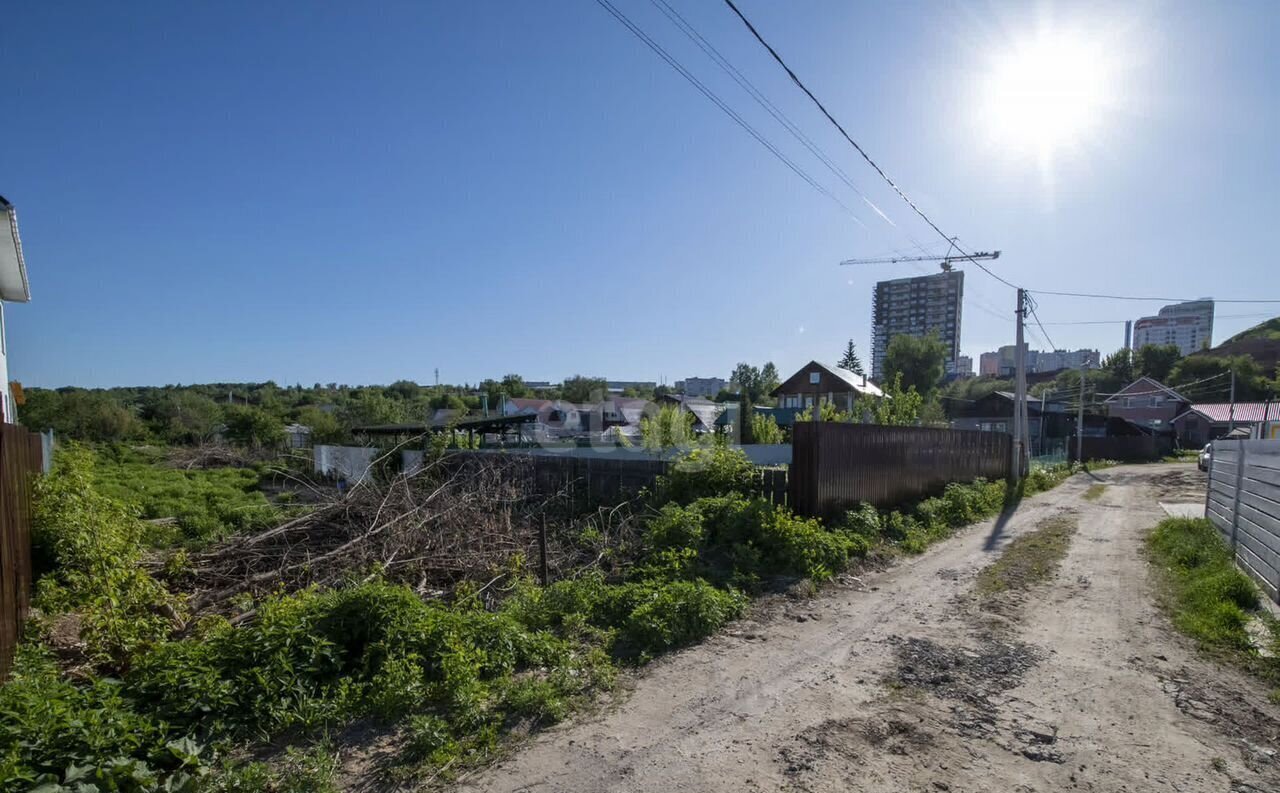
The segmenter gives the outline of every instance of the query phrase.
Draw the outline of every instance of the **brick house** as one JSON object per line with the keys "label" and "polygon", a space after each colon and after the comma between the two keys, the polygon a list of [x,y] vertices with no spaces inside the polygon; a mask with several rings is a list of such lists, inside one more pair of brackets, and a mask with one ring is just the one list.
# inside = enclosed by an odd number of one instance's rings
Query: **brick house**
{"label": "brick house", "polygon": [[1190,401],[1176,391],[1149,377],[1141,377],[1106,399],[1103,404],[1107,407],[1109,416],[1124,419],[1153,433],[1166,434],[1173,433],[1173,420],[1186,411]]}

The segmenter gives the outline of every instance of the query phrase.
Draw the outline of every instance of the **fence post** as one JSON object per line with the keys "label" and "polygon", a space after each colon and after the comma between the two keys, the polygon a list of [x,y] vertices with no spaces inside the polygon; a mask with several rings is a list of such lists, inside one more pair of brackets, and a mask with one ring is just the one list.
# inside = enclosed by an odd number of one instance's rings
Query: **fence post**
{"label": "fence post", "polygon": [[1240,502],[1240,495],[1243,482],[1243,476],[1246,453],[1244,440],[1236,441],[1238,450],[1237,467],[1231,521],[1231,545],[1233,556],[1237,556],[1237,547],[1238,517]]}
{"label": "fence post", "polygon": [[541,517],[541,521],[539,533],[540,571],[540,578],[542,587],[547,587],[549,583],[549,576],[547,556],[547,525],[545,511]]}

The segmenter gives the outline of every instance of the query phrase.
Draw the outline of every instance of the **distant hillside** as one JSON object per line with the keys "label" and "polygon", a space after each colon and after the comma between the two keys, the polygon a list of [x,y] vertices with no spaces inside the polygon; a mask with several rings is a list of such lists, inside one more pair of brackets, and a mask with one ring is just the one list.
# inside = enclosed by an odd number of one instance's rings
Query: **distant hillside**
{"label": "distant hillside", "polygon": [[1254,359],[1264,372],[1275,373],[1280,362],[1280,316],[1263,322],[1237,334],[1213,348],[1194,354],[1201,356],[1224,357],[1239,355],[1248,355]]}
{"label": "distant hillside", "polygon": [[1263,322],[1237,334],[1222,343],[1219,347],[1243,341],[1255,339],[1262,339],[1280,343],[1280,316]]}

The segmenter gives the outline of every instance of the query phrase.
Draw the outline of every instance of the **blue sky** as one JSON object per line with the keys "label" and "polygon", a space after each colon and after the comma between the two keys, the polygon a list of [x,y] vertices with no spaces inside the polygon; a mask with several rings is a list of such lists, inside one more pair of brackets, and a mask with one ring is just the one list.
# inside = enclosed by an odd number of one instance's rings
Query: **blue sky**
{"label": "blue sky", "polygon": [[[885,223],[750,99],[647,0],[614,2],[787,155],[857,213],[862,225],[775,159],[592,1],[541,3],[27,3],[8,7],[0,33],[0,99],[6,112],[0,190],[19,210],[34,301],[7,308],[11,377],[39,387],[249,381],[375,383],[403,378],[460,382],[512,372],[553,381],[579,372],[623,380],[726,375],[738,360],[792,368],[814,357],[833,359],[850,336],[869,357],[870,295],[875,280],[917,274],[911,264],[839,268],[840,259],[938,246],[938,240],[834,133],[719,0],[682,3],[679,11],[811,137],[894,222]],[[1280,297],[1270,232],[1280,214],[1280,103],[1271,80],[1280,72],[1280,8],[1271,2],[1098,4],[742,2],[743,9],[847,128],[941,227],[971,248],[1004,250],[993,271],[1034,288],[1182,297]],[[992,54],[1014,49],[1045,24],[1077,32],[1106,47],[1111,102],[1046,168],[1016,145],[995,145],[979,96]],[[972,355],[1012,341],[1012,291],[968,266],[962,347]],[[1135,318],[1161,305],[1041,297],[1044,322]],[[1048,326],[1058,347],[1117,348],[1121,325]],[[1269,306],[1223,304],[1217,340],[1260,320]]]}

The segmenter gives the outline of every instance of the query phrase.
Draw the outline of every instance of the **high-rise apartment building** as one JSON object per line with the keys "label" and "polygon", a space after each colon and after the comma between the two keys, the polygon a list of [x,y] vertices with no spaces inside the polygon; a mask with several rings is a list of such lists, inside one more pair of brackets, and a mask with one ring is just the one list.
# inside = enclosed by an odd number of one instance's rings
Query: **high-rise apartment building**
{"label": "high-rise apartment building", "polygon": [[1178,346],[1184,356],[1211,346],[1214,311],[1214,302],[1210,299],[1202,299],[1162,307],[1156,316],[1144,317],[1134,322],[1133,335],[1133,349],[1137,350],[1148,345],[1165,345],[1172,344]]}
{"label": "high-rise apartment building", "polygon": [[922,337],[935,332],[948,351],[946,363],[947,373],[954,374],[959,353],[964,272],[956,270],[931,275],[877,282],[873,297],[872,358],[872,379],[883,379],[885,355],[891,339],[899,335]]}

